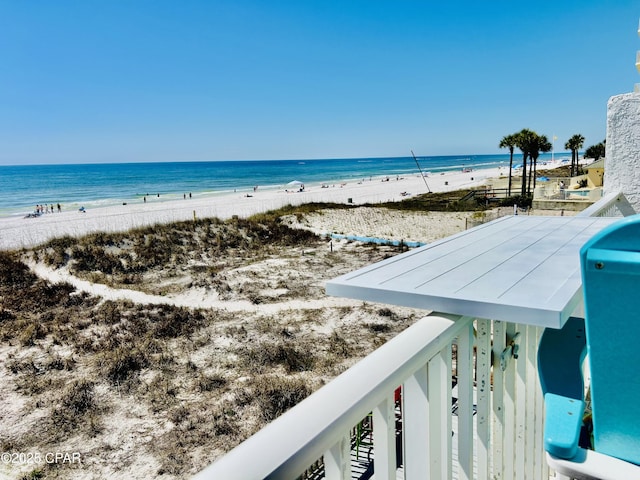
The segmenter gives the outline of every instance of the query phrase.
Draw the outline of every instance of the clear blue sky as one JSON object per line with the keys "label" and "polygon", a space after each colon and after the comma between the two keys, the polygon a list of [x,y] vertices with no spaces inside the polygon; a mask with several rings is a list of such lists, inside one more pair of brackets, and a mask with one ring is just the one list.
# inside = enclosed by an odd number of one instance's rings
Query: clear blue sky
{"label": "clear blue sky", "polygon": [[418,155],[500,153],[497,145],[503,136],[527,127],[547,136],[557,135],[556,152],[575,132],[586,136],[585,147],[604,140],[606,132],[606,104],[610,96],[631,91],[640,78],[635,68],[635,55],[640,46],[637,33],[640,1],[529,1],[277,0],[55,0],[0,0],[0,164],[366,157]]}

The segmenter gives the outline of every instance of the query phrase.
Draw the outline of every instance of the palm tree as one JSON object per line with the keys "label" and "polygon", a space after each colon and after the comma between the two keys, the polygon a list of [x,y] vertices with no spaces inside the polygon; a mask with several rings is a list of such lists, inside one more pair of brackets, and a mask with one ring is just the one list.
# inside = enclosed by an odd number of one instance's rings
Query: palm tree
{"label": "palm tree", "polygon": [[580,134],[574,134],[565,144],[565,149],[571,150],[572,154],[571,166],[571,170],[570,175],[572,176],[577,175],[578,167],[578,153],[579,149],[583,147],[585,138]]}
{"label": "palm tree", "polygon": [[509,175],[508,178],[508,192],[507,196],[510,197],[511,195],[511,184],[512,174],[513,156],[514,150],[516,146],[517,140],[516,134],[511,134],[503,137],[499,144],[499,148],[508,148],[510,153]]}
{"label": "palm tree", "polygon": [[516,134],[516,146],[521,150],[523,154],[522,167],[522,175],[521,196],[524,197],[526,196],[527,178],[527,161],[533,140],[536,133],[528,129],[524,129]]}
{"label": "palm tree", "polygon": [[592,158],[595,162],[601,158],[605,157],[606,151],[606,139],[598,144],[588,147],[585,152],[585,158]]}
{"label": "palm tree", "polygon": [[[531,145],[530,156],[533,162],[533,169],[530,176],[529,181],[529,187],[531,183],[531,177],[533,177],[533,188],[535,191],[536,183],[536,177],[537,159],[540,153],[548,152],[552,150],[552,145],[548,139],[545,135],[538,135],[536,134]],[[530,193],[532,191],[529,189]]]}

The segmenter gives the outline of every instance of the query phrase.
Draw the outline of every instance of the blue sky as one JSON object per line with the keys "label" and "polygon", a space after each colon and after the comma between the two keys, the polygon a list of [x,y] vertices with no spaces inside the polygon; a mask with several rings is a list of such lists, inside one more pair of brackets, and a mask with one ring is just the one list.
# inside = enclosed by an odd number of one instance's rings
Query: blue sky
{"label": "blue sky", "polygon": [[635,55],[640,46],[637,33],[640,1],[467,1],[445,2],[389,0],[148,0],[0,1],[0,164],[371,157],[419,155],[445,155],[501,153],[497,146],[503,136],[527,127],[550,137],[556,134],[555,151],[575,132],[586,136],[585,147],[602,141],[606,134],[606,104],[610,96],[630,92],[640,79],[635,67]]}

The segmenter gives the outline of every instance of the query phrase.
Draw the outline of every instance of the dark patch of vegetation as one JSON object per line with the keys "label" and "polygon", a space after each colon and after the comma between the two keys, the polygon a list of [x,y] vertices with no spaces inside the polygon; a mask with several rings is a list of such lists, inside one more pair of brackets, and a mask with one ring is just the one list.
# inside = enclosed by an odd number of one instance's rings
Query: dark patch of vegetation
{"label": "dark patch of vegetation", "polygon": [[0,287],[3,291],[3,295],[6,293],[10,293],[14,290],[18,290],[29,289],[37,281],[37,277],[29,269],[15,254],[8,252],[0,251]]}
{"label": "dark patch of vegetation", "polygon": [[98,358],[98,362],[100,370],[103,374],[113,385],[117,385],[127,380],[137,373],[143,368],[149,365],[149,361],[146,352],[138,349],[132,349],[127,346],[125,347],[120,347],[112,351],[104,351]]}
{"label": "dark patch of vegetation", "polygon": [[368,323],[364,325],[372,332],[375,333],[385,333],[391,331],[391,327],[389,324],[383,323]]}
{"label": "dark patch of vegetation", "polygon": [[399,202],[390,202],[368,206],[382,207],[395,210],[414,211],[418,211],[423,212],[427,211],[450,212],[485,210],[494,206],[487,206],[485,202],[472,202],[460,201],[473,190],[467,189],[454,191],[446,192],[439,192],[423,194],[408,198]]}
{"label": "dark patch of vegetation", "polygon": [[64,381],[58,376],[44,370],[38,365],[33,364],[31,369],[23,371],[16,377],[14,383],[16,390],[27,396],[39,395],[47,392],[59,390],[64,385]]}
{"label": "dark patch of vegetation", "polygon": [[243,364],[253,371],[258,372],[262,372],[265,368],[278,365],[283,367],[287,373],[308,371],[312,369],[317,361],[312,349],[308,348],[304,343],[297,342],[265,340],[248,348],[244,347],[237,352],[238,356],[243,359]]}
{"label": "dark patch of vegetation", "polygon": [[78,240],[68,235],[66,235],[61,237],[55,238],[48,242],[49,248],[44,251],[44,260],[46,264],[53,266],[57,268],[65,265],[69,259],[69,252],[77,242]]}
{"label": "dark patch of vegetation", "polygon": [[[92,312],[93,321],[110,325],[118,324],[122,319],[123,313],[118,303],[110,300],[104,302]],[[128,308],[133,307],[133,304],[129,304]]]}
{"label": "dark patch of vegetation", "polygon": [[378,309],[376,313],[380,316],[383,317],[389,318],[394,320],[396,319],[396,315],[394,311],[387,307],[383,307]]}
{"label": "dark patch of vegetation", "polygon": [[197,389],[201,392],[207,392],[222,388],[226,386],[228,382],[226,378],[219,374],[199,374],[196,380],[197,384]]}
{"label": "dark patch of vegetation", "polygon": [[180,307],[173,307],[165,305],[161,305],[156,309],[144,313],[146,320],[151,323],[151,335],[155,338],[174,338],[188,336],[207,323],[205,318],[201,311],[197,310],[193,311]]}
{"label": "dark patch of vegetation", "polygon": [[45,472],[41,469],[37,468],[26,474],[20,477],[20,480],[35,480],[44,479],[46,476]]}
{"label": "dark patch of vegetation", "polygon": [[241,425],[237,415],[232,409],[215,408],[212,410],[208,405],[202,404],[194,407],[187,408],[181,404],[169,413],[169,418],[175,423],[175,427],[160,439],[161,447],[156,449],[160,452],[160,466],[157,472],[158,475],[183,475],[194,462],[194,452],[196,448],[205,445],[209,445],[214,441],[227,444],[235,445],[244,437],[241,433]]}
{"label": "dark patch of vegetation", "polygon": [[283,376],[260,376],[256,378],[251,390],[251,395],[257,402],[260,408],[262,419],[266,422],[270,422],[311,394],[313,390],[305,379],[297,377]]}
{"label": "dark patch of vegetation", "polygon": [[355,355],[355,349],[352,343],[351,343],[341,334],[334,330],[329,338],[328,353],[329,353],[340,358],[349,358]]}
{"label": "dark patch of vegetation", "polygon": [[523,209],[527,209],[532,207],[533,197],[530,195],[520,196],[522,195],[515,195],[517,196],[512,196],[501,200],[500,206],[507,207],[513,207],[513,205],[517,205],[518,207]]}
{"label": "dark patch of vegetation", "polygon": [[72,431],[78,427],[85,419],[85,417],[96,413],[97,405],[94,389],[95,385],[93,382],[85,380],[75,380],[62,392],[58,405],[53,409],[52,414],[53,423],[56,428],[67,433]]}
{"label": "dark patch of vegetation", "polygon": [[105,252],[104,248],[96,245],[77,245],[73,247],[68,255],[64,255],[64,258],[73,259],[73,270],[86,272],[97,271],[110,275],[118,273],[124,273],[127,271],[125,265],[122,260],[115,255]]}
{"label": "dark patch of vegetation", "polygon": [[74,287],[66,283],[52,285],[39,279],[29,270],[28,266],[18,259],[16,254],[5,252],[0,252],[0,296],[3,300],[3,305],[0,311],[0,339],[7,341],[16,339],[24,346],[32,346],[52,332],[65,336],[65,320],[69,315],[76,314],[97,303],[97,299],[90,298],[86,295],[76,293]]}

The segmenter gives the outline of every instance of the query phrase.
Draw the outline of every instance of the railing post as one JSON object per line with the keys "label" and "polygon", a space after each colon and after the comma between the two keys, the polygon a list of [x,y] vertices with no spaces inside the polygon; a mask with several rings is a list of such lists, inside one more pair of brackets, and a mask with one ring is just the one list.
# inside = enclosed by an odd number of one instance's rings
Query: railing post
{"label": "railing post", "polygon": [[491,321],[484,319],[477,319],[476,379],[477,391],[477,444],[478,480],[488,480],[491,476],[491,467],[490,460],[492,451],[491,442],[491,369],[492,365],[491,358],[492,354],[491,343]]}
{"label": "railing post", "polygon": [[[515,383],[516,377],[516,368],[517,360],[512,356],[507,364],[507,369],[503,372],[504,378],[504,418],[503,443],[504,479],[514,479],[515,444],[516,438],[515,425],[516,403]],[[510,343],[516,334],[516,325],[512,323],[506,323],[506,340]]]}
{"label": "railing post", "polygon": [[327,451],[324,456],[325,474],[325,478],[328,480],[351,480],[351,462],[350,453],[351,447],[349,434],[345,434],[342,438]]}
{"label": "railing post", "polygon": [[[535,412],[535,420],[534,424],[535,434],[535,442],[532,449],[533,451],[535,465],[534,470],[534,478],[549,478],[549,468],[546,459],[546,454],[543,443],[544,407],[544,401],[541,387],[537,379],[537,359],[535,358],[532,360],[536,362],[536,381],[534,386],[535,404],[532,408]],[[535,334],[533,336],[536,347],[536,352],[543,329],[539,327],[530,327],[534,328]]]}
{"label": "railing post", "polygon": [[451,349],[449,344],[430,360],[428,364],[428,384],[427,397],[429,417],[428,428],[428,452],[430,472],[428,479],[445,480],[451,477],[450,459],[451,455],[451,372]]}
{"label": "railing post", "polygon": [[506,325],[500,321],[493,321],[493,347],[494,357],[493,380],[493,428],[492,443],[493,475],[494,480],[500,480],[504,479],[504,436],[505,422],[504,399],[504,375],[500,368],[500,357],[506,346]]}
{"label": "railing post", "polygon": [[375,475],[377,479],[384,480],[394,480],[396,477],[396,452],[395,429],[395,404],[393,392],[373,410],[373,428],[374,450],[375,459],[374,462]]}
{"label": "railing post", "polygon": [[540,455],[536,448],[536,436],[543,434],[538,429],[537,422],[541,422],[537,417],[537,403],[542,400],[537,393],[539,389],[537,366],[538,328],[534,326],[527,326],[526,345],[526,364],[527,388],[525,392],[526,396],[526,406],[525,425],[527,425],[525,433],[526,456],[525,463],[524,478],[529,478],[534,479],[543,477],[536,477],[536,473],[539,475],[543,472],[536,472],[537,465],[541,462]]}
{"label": "railing post", "polygon": [[429,435],[427,409],[427,392],[428,376],[427,365],[425,364],[406,380],[403,386],[403,442],[405,479],[429,479],[429,460],[428,455]]}
{"label": "railing post", "polygon": [[457,347],[458,397],[458,458],[458,479],[463,480],[471,480],[473,476],[473,454],[474,450],[473,433],[473,351],[474,334],[473,323],[471,322],[468,328],[462,331],[458,339]]}
{"label": "railing post", "polygon": [[[530,382],[529,389],[535,389],[535,382],[538,380],[532,376],[529,367],[529,353],[531,346],[529,339],[529,327],[525,325],[517,325],[521,334],[519,343],[518,358],[516,361],[515,392],[516,403],[515,420],[514,478],[519,479],[532,479],[532,477],[527,475],[526,470],[527,462],[531,461],[527,451],[528,443],[527,435],[528,408],[533,408],[535,396],[527,393],[527,383]],[[532,428],[535,423],[530,423]]]}

